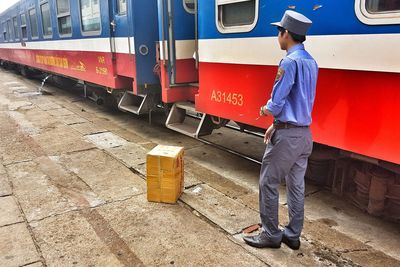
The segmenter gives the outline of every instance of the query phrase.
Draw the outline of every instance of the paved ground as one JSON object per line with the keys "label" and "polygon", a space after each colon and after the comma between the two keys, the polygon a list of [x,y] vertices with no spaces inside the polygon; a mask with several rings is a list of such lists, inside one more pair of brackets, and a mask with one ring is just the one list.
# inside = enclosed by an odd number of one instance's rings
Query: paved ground
{"label": "paved ground", "polygon": [[[257,185],[259,166],[156,125],[150,126],[146,119],[101,108],[73,93],[46,86],[50,94],[36,95],[37,81],[24,79],[13,73],[0,70],[0,266],[244,266],[400,266],[400,227],[366,215],[342,200],[326,192],[309,186],[307,190],[305,227],[300,251],[292,251],[284,245],[279,250],[253,249],[242,243],[242,229],[259,221]],[[145,154],[157,144],[177,145],[184,146],[186,151],[185,178],[185,192],[177,205],[149,203],[146,199]],[[259,157],[263,150],[261,140],[224,130],[220,130],[208,139]],[[282,225],[287,220],[284,188],[282,188],[280,213]],[[156,122],[163,119],[156,116]]]}

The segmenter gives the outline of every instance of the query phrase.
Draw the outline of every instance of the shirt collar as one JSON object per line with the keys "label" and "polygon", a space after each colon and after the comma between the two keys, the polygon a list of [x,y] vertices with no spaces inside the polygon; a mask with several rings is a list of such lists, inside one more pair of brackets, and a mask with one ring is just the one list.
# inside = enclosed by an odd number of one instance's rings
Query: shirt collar
{"label": "shirt collar", "polygon": [[304,44],[300,44],[302,43],[298,44],[292,47],[288,50],[287,55],[289,55],[294,52],[298,50],[304,50],[305,48],[304,49]]}

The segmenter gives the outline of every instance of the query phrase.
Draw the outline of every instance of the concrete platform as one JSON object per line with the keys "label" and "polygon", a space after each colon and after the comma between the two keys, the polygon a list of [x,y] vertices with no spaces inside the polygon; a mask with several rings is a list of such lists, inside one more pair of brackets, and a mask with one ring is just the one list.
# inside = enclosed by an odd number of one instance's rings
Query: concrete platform
{"label": "concrete platform", "polygon": [[[169,130],[162,126],[166,118],[161,114],[154,114],[151,126],[146,118],[108,110],[81,97],[79,89],[63,90],[46,85],[45,89],[52,95],[41,95],[36,92],[39,81],[29,80],[0,69],[0,186],[0,266],[269,266],[400,266],[400,226],[367,215],[340,198],[313,186],[307,185],[306,214],[301,250],[293,251],[284,245],[279,250],[255,249],[244,244],[242,229],[259,221],[258,206],[258,177],[261,166]],[[185,191],[176,205],[146,202],[146,153],[158,144],[185,146]],[[257,158],[262,156],[264,146],[260,138],[221,128],[206,139]],[[288,220],[284,185],[280,189],[280,222],[283,226]]]}
{"label": "concrete platform", "polygon": [[6,172],[5,174],[5,170],[3,165],[0,165],[0,197],[3,197],[8,196],[12,194],[12,191],[10,183],[8,179],[8,176]]}
{"label": "concrete platform", "polygon": [[20,212],[19,208],[17,204],[12,196],[7,196],[9,197],[4,197],[0,198],[0,227],[8,225],[16,224],[17,223],[24,222],[24,220]]}
{"label": "concrete platform", "polygon": [[36,249],[35,245],[33,241],[30,233],[28,229],[24,223],[20,223],[12,225],[0,227],[0,265],[10,267],[24,266],[28,264],[33,263],[40,261],[40,257]]}

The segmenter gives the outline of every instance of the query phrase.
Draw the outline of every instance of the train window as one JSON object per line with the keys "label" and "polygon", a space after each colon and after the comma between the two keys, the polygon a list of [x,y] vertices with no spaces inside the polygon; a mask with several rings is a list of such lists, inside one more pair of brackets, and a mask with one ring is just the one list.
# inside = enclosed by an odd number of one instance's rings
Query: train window
{"label": "train window", "polygon": [[40,5],[41,14],[42,18],[42,24],[43,34],[45,37],[49,37],[52,36],[52,28],[51,23],[50,10],[49,3],[47,2],[45,3]]}
{"label": "train window", "polygon": [[183,5],[185,9],[188,13],[194,14],[195,12],[195,1],[197,0],[183,0]]}
{"label": "train window", "polygon": [[217,26],[220,32],[224,33],[247,32],[251,31],[255,26],[257,22],[258,18],[258,10],[259,0],[216,0],[216,12]]}
{"label": "train window", "polygon": [[14,17],[13,20],[13,25],[14,29],[13,27],[15,38],[15,40],[19,40],[19,31],[18,26],[17,17]]}
{"label": "train window", "polygon": [[27,39],[27,29],[26,18],[26,14],[24,13],[20,15],[21,25],[22,38],[25,39]]}
{"label": "train window", "polygon": [[8,35],[8,40],[11,41],[12,41],[13,37],[12,31],[12,27],[11,20],[9,20],[7,21],[7,25],[8,31],[7,29]]}
{"label": "train window", "polygon": [[56,1],[57,7],[57,15],[59,34],[62,35],[71,35],[72,31],[71,17],[70,12],[70,5],[69,0],[58,0]]}
{"label": "train window", "polygon": [[126,0],[116,0],[118,1],[117,5],[118,3],[118,14],[121,15],[126,15],[127,13],[127,4]]}
{"label": "train window", "polygon": [[70,5],[69,0],[56,0],[57,12],[58,15],[69,14],[70,12]]}
{"label": "train window", "polygon": [[29,17],[31,33],[31,37],[33,38],[37,38],[38,36],[38,28],[37,21],[36,10],[34,9],[30,9],[28,13],[29,13]]}
{"label": "train window", "polygon": [[370,25],[400,24],[400,0],[355,0],[355,8],[356,14],[359,20],[364,23]]}
{"label": "train window", "polygon": [[366,0],[366,8],[369,13],[389,12],[400,12],[400,0]]}
{"label": "train window", "polygon": [[99,0],[80,0],[81,19],[82,29],[83,32],[99,32],[100,30],[101,25],[100,14],[100,4]]}
{"label": "train window", "polygon": [[6,22],[4,22],[2,23],[3,29],[3,39],[5,42],[8,41],[7,27]]}
{"label": "train window", "polygon": [[38,36],[38,28],[37,21],[36,10],[34,9],[30,9],[28,13],[29,13],[29,17],[31,33],[31,37],[33,38],[37,38]]}

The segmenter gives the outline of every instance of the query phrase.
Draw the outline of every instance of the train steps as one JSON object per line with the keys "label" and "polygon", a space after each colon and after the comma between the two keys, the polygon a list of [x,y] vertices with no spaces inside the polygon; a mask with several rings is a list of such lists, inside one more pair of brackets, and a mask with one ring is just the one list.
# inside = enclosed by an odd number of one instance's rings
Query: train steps
{"label": "train steps", "polygon": [[118,105],[118,108],[123,111],[126,112],[132,113],[137,115],[148,114],[150,110],[149,99],[148,95],[136,95],[132,93],[134,92],[129,91],[125,91],[125,92]]}
{"label": "train steps", "polygon": [[210,116],[196,111],[194,103],[189,102],[178,102],[173,105],[170,111],[166,123],[166,127],[173,130],[188,136],[195,138],[211,134],[214,127],[213,123]]}

